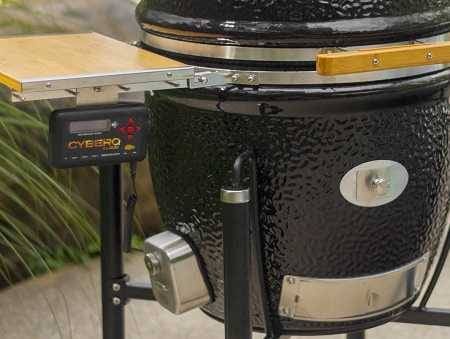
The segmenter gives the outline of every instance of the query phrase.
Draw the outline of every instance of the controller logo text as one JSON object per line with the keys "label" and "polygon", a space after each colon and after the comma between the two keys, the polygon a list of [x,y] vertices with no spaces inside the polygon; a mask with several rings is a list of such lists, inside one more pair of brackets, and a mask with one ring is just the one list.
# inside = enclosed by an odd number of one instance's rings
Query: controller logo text
{"label": "controller logo text", "polygon": [[88,139],[72,140],[68,142],[67,147],[70,150],[81,150],[94,149],[111,150],[115,150],[119,148],[121,144],[121,139],[117,138],[105,138],[101,139]]}

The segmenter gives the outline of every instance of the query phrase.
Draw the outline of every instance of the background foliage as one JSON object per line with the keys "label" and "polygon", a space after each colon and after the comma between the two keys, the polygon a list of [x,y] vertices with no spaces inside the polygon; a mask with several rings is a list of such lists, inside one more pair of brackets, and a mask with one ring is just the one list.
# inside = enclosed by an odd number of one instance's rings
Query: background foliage
{"label": "background foliage", "polygon": [[79,262],[85,259],[88,255],[97,253],[99,246],[98,236],[94,227],[97,213],[94,207],[81,194],[77,178],[95,179],[95,172],[92,168],[75,171],[58,171],[50,169],[46,164],[47,142],[47,123],[49,107],[37,106],[26,107],[26,111],[0,101],[0,258],[0,274],[3,285],[30,276],[57,268],[66,262]]}

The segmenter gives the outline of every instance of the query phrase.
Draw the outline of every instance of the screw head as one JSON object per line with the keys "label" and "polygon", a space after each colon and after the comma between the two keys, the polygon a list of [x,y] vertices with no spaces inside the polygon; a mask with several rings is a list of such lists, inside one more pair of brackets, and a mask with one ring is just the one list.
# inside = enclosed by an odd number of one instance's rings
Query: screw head
{"label": "screw head", "polygon": [[145,255],[145,264],[151,276],[153,276],[159,273],[161,269],[161,264],[159,259],[155,254],[150,252]]}
{"label": "screw head", "polygon": [[235,82],[239,80],[240,76],[240,74],[236,73],[237,74],[233,74],[231,77],[232,81]]}
{"label": "screw head", "polygon": [[203,84],[207,84],[208,82],[208,78],[205,76],[202,76],[198,77],[198,82]]}
{"label": "screw head", "polygon": [[173,73],[169,72],[167,72],[166,75],[167,78],[172,78],[173,77]]}
{"label": "screw head", "polygon": [[427,60],[432,60],[433,59],[433,55],[432,52],[428,52],[426,56]]}
{"label": "screw head", "polygon": [[256,76],[255,74],[251,74],[249,75],[248,76],[248,81],[251,83],[256,81]]}
{"label": "screw head", "polygon": [[116,283],[115,282],[112,286],[113,291],[116,292],[120,291],[121,289],[121,288],[120,284]]}
{"label": "screw head", "polygon": [[113,303],[116,307],[117,306],[121,305],[121,299],[117,297],[114,297],[113,299]]}
{"label": "screw head", "polygon": [[50,83],[46,83],[45,87],[48,88],[52,88],[52,84]]}
{"label": "screw head", "polygon": [[380,64],[380,59],[376,57],[375,56],[372,60],[373,65],[377,66],[378,65]]}
{"label": "screw head", "polygon": [[380,196],[385,194],[389,191],[390,187],[390,181],[386,178],[379,176],[375,176],[371,178],[370,179],[370,189],[378,195],[380,195]]}

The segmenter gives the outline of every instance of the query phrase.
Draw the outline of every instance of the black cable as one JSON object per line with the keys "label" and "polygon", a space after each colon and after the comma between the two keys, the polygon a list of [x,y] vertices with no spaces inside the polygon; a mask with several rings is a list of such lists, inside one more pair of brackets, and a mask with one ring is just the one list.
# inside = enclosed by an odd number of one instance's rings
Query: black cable
{"label": "black cable", "polygon": [[216,105],[216,107],[220,112],[225,113],[227,113],[223,110],[222,106],[222,102],[223,104],[227,99],[227,97],[228,93],[237,88],[240,86],[234,85],[230,86],[226,87],[228,88],[222,89],[223,88],[219,89],[218,99],[219,98],[218,102]]}
{"label": "black cable", "polygon": [[134,162],[130,162],[129,167],[130,165],[130,175],[132,183],[133,193],[137,196],[136,182],[137,170],[138,162],[136,161],[132,161]]}
{"label": "black cable", "polygon": [[123,251],[127,253],[131,252],[132,248],[133,225],[134,213],[138,198],[136,186],[137,162],[135,161],[129,163],[130,170],[130,174],[132,185],[132,191],[128,197],[126,207],[126,221],[123,239]]}
{"label": "black cable", "polygon": [[259,221],[259,208],[258,199],[257,176],[256,159],[253,153],[249,159],[251,168],[251,197],[253,205],[252,226],[252,236],[254,252],[256,261],[258,277],[260,288],[260,297],[262,301],[263,314],[264,318],[266,334],[266,339],[273,338],[278,338],[279,336],[272,321],[270,314],[270,304],[269,295],[265,281],[266,274],[263,255],[264,251],[263,246],[263,241]]}
{"label": "black cable", "polygon": [[242,179],[242,168],[245,161],[252,159],[253,155],[252,151],[247,150],[236,158],[233,167],[233,172],[232,187],[236,189],[240,188]]}
{"label": "black cable", "polygon": [[251,240],[253,244],[254,255],[257,267],[256,267],[259,285],[260,298],[262,303],[262,308],[265,326],[266,335],[265,339],[274,339],[280,337],[278,326],[275,326],[270,315],[270,306],[269,295],[265,281],[266,274],[265,270],[263,254],[262,236],[259,221],[258,191],[257,184],[257,173],[256,158],[254,152],[251,150],[247,150],[236,158],[233,168],[233,180],[232,182],[233,188],[239,188],[242,183],[242,169],[245,161],[249,161],[250,167],[250,189],[252,206],[251,225]]}

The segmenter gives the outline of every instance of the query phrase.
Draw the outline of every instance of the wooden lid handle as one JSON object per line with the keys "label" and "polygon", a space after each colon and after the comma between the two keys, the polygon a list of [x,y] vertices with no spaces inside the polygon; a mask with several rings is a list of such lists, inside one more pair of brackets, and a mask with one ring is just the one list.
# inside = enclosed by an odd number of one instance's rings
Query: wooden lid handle
{"label": "wooden lid handle", "polygon": [[400,46],[343,52],[335,52],[318,54],[316,60],[316,70],[318,74],[326,76],[332,76],[393,69],[421,66],[450,63],[450,42],[444,42],[432,44],[415,44],[407,46]]}

